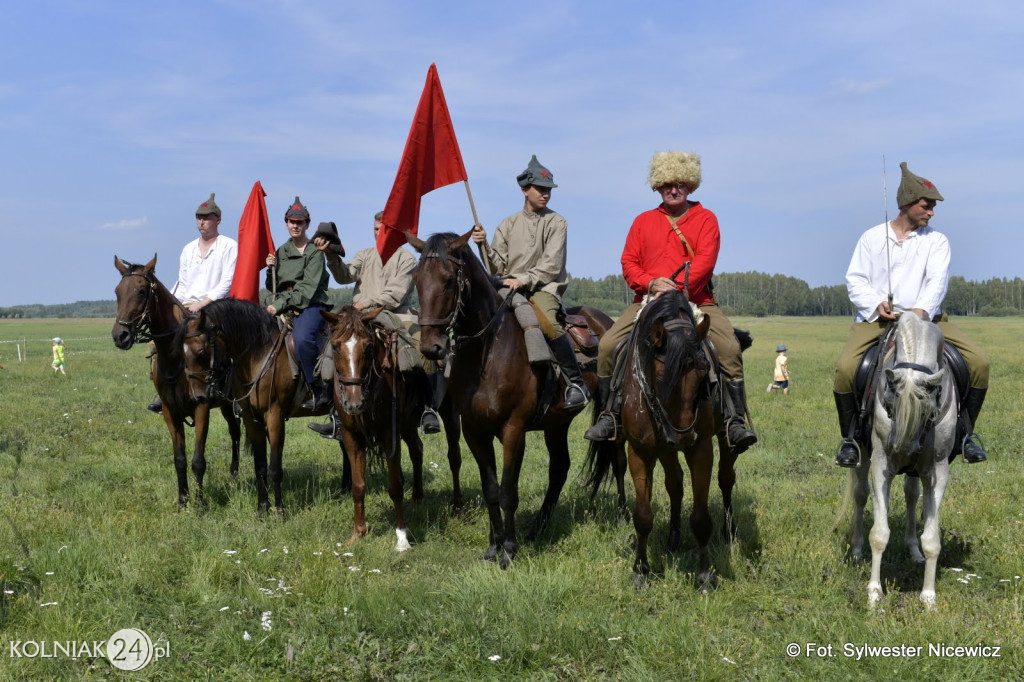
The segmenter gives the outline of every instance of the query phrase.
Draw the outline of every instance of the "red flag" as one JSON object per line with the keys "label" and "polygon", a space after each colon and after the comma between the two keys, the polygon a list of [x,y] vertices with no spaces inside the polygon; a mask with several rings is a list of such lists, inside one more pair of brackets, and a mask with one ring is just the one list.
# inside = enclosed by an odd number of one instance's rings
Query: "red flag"
{"label": "red flag", "polygon": [[275,253],[268,215],[264,199],[266,195],[260,182],[256,180],[239,221],[238,238],[238,255],[230,292],[231,297],[259,303],[260,280],[259,273],[266,265],[267,255]]}
{"label": "red flag", "polygon": [[426,81],[412,124],[393,187],[384,209],[382,220],[384,226],[377,238],[377,249],[385,263],[405,241],[403,231],[417,233],[421,199],[423,195],[443,186],[468,179],[435,65],[431,63]]}

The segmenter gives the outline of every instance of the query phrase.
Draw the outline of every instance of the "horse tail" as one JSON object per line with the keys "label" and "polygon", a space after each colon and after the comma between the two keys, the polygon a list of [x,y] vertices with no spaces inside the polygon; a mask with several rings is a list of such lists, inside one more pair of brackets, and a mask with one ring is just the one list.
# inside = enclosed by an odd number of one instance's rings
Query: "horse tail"
{"label": "horse tail", "polygon": [[612,441],[593,441],[589,444],[587,455],[582,467],[583,487],[590,489],[590,499],[594,500],[604,483],[610,479],[609,473],[611,472],[617,453],[616,443]]}
{"label": "horse tail", "polygon": [[841,503],[841,506],[831,530],[832,532],[836,531],[846,515],[849,508],[850,508],[857,480],[857,474],[855,468],[848,469],[847,482]]}

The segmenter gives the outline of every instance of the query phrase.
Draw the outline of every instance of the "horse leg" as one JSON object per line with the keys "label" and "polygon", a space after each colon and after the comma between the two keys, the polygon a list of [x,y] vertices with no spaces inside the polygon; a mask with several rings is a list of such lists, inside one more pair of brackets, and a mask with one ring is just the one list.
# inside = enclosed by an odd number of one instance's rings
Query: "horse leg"
{"label": "horse leg", "polygon": [[667,550],[671,553],[677,552],[682,545],[681,518],[681,512],[684,495],[684,486],[685,476],[679,461],[678,455],[674,449],[669,448],[660,450],[658,454],[659,459],[663,466],[665,473],[665,488],[670,500],[669,534],[667,544]]}
{"label": "horse leg", "polygon": [[496,470],[495,455],[492,436],[472,430],[466,429],[464,435],[467,443],[477,463],[480,475],[482,494],[488,510],[489,522],[489,545],[484,555],[484,561],[493,561],[497,559],[499,548],[502,543],[502,522],[499,487]]}
{"label": "horse leg", "polygon": [[[872,553],[871,576],[867,587],[869,606],[874,608],[882,596],[882,587],[880,577],[881,566],[884,550],[889,540],[890,530],[888,522],[888,505],[892,477],[886,470],[887,458],[883,449],[877,444],[873,442],[873,454],[871,464],[874,521],[869,537]],[[873,441],[877,441],[878,437],[873,435]]]}
{"label": "horse leg", "polygon": [[652,454],[641,456],[631,444],[628,448],[628,464],[635,490],[633,521],[636,537],[636,555],[633,567],[633,584],[638,588],[647,585],[651,568],[649,564],[647,551],[649,535],[653,526],[653,510],[651,506],[653,475],[655,460]]}
{"label": "horse leg", "polygon": [[352,466],[343,441],[339,441],[339,445],[342,457],[342,473],[339,492],[343,495],[351,491],[353,478],[352,471]]}
{"label": "horse leg", "polygon": [[928,608],[934,606],[936,596],[935,589],[938,556],[941,548],[941,540],[939,524],[939,512],[949,473],[948,460],[943,458],[936,462],[934,470],[924,481],[925,493],[923,504],[923,528],[921,543],[925,558],[925,567],[923,588],[919,598]]}
{"label": "horse leg", "polygon": [[699,571],[696,577],[696,586],[702,593],[706,593],[714,587],[714,579],[711,572],[710,549],[710,541],[713,525],[709,512],[708,501],[714,461],[714,452],[712,442],[709,436],[697,441],[694,448],[687,448],[685,452],[686,460],[690,471],[691,487],[693,498],[693,505],[690,517],[690,526],[697,542],[699,557]]}
{"label": "horse leg", "polygon": [[[400,442],[390,443],[392,439],[390,435],[383,440],[387,448],[388,492],[393,504],[395,512],[396,552],[404,552],[411,548],[408,539],[407,527],[404,517],[404,508],[403,503],[404,489],[401,462],[401,447]],[[409,434],[405,434],[406,440],[409,446],[414,472],[414,491],[418,482],[420,490],[420,500],[422,496],[422,446],[414,427],[412,435],[419,447],[418,460],[418,467],[413,452],[416,445],[411,441]],[[394,456],[390,455],[394,446]]]}
{"label": "horse leg", "polygon": [[617,511],[619,518],[625,521],[629,521],[629,510],[627,505],[625,487],[625,476],[628,471],[628,463],[625,445],[623,442],[617,442],[610,446],[615,447],[615,453],[612,462],[612,468],[616,483],[617,493]]}
{"label": "horse leg", "polygon": [[464,504],[464,499],[460,481],[460,474],[462,463],[461,450],[460,446],[461,426],[458,414],[450,400],[445,399],[440,408],[440,414],[444,427],[447,444],[447,456],[452,478],[452,507],[457,512],[462,511]]}
{"label": "horse leg", "polygon": [[194,449],[191,464],[192,471],[196,481],[197,496],[195,502],[201,509],[204,499],[204,478],[207,466],[205,455],[205,447],[209,431],[210,411],[209,403],[196,405],[194,413]]}
{"label": "horse leg", "polygon": [[[364,443],[355,434],[355,429],[350,428],[347,423],[342,432],[343,451],[347,454],[347,458],[350,463],[351,479],[350,484],[353,502],[354,516],[354,522],[353,532],[347,544],[352,544],[367,533],[367,526],[365,516],[365,502],[366,482],[365,477],[366,463]],[[390,483],[390,463],[389,465],[389,485]]]}
{"label": "horse leg", "polygon": [[545,497],[531,528],[525,538],[527,542],[534,542],[547,525],[567,479],[570,466],[570,456],[567,439],[568,435],[568,423],[564,426],[551,427],[544,432],[545,443],[549,454],[549,479],[547,491]]}
{"label": "horse leg", "polygon": [[262,423],[246,418],[244,422],[247,436],[247,440],[252,453],[258,501],[257,511],[260,516],[264,516],[269,509],[267,482],[267,429]]}
{"label": "horse leg", "polygon": [[187,504],[189,496],[187,472],[187,460],[185,448],[184,429],[183,421],[172,416],[169,408],[165,407],[163,411],[164,419],[172,440],[173,459],[178,481],[178,502],[179,508],[184,508]]}
{"label": "horse leg", "polygon": [[276,510],[283,515],[284,509],[282,492],[283,470],[282,465],[285,440],[285,423],[284,416],[279,407],[275,406],[267,412],[267,424],[270,452],[269,466],[267,472],[269,480],[273,486]]}
{"label": "horse leg", "polygon": [[[503,570],[507,569],[519,549],[515,521],[515,517],[519,504],[518,484],[525,450],[525,429],[520,426],[507,426],[502,442],[503,458],[503,466],[499,497],[501,511],[504,517],[504,526],[502,546],[502,555],[499,562]],[[553,460],[550,467],[555,468]]]}
{"label": "horse leg", "polygon": [[912,561],[916,563],[925,563],[925,558],[920,551],[917,533],[917,504],[920,494],[921,482],[919,477],[905,475],[903,484],[906,504],[905,545]]}
{"label": "horse leg", "polygon": [[239,463],[241,431],[239,420],[234,414],[231,402],[229,402],[222,405],[220,409],[223,416],[227,424],[232,444],[231,448],[232,450],[230,468],[230,474],[233,478],[237,478],[239,467]]}
{"label": "horse leg", "polygon": [[[413,472],[413,486],[411,499],[414,501],[421,501],[425,498],[423,483],[423,444],[418,432],[415,422],[410,429],[408,428],[402,438],[407,445],[412,466]],[[396,454],[396,459],[400,460],[400,449],[401,445],[399,441],[398,446],[399,450]]]}
{"label": "horse leg", "polygon": [[870,470],[870,459],[862,458],[861,462],[855,469],[851,469],[848,474],[848,487],[852,492],[854,505],[850,547],[851,557],[858,562],[862,558],[864,534],[863,529],[864,512],[869,493],[868,475]]}
{"label": "horse leg", "polygon": [[723,506],[723,526],[722,533],[723,541],[727,544],[731,544],[737,533],[732,503],[732,493],[736,480],[736,475],[734,466],[738,456],[731,453],[727,445],[724,435],[719,435],[718,440],[719,463],[718,470],[718,485],[722,496]]}

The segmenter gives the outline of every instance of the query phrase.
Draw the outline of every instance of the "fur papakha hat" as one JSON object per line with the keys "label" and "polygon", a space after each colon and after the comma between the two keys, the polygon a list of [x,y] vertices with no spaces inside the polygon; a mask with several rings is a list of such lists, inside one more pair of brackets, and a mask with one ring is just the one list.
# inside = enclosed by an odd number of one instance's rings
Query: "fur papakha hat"
{"label": "fur papakha hat", "polygon": [[531,159],[526,169],[517,176],[517,181],[520,187],[524,188],[533,185],[538,187],[551,188],[557,187],[553,180],[553,174],[537,160],[536,155],[532,155]]}
{"label": "fur papakha hat", "polygon": [[214,201],[215,194],[211,192],[209,199],[200,204],[195,213],[196,216],[214,214],[218,217],[221,217],[221,209]]}
{"label": "fur papakha hat", "polygon": [[286,212],[285,216],[285,220],[292,220],[310,222],[310,215],[307,207],[302,204],[298,196],[296,196],[293,203]]}
{"label": "fur papakha hat", "polygon": [[912,204],[923,198],[931,199],[937,201],[944,201],[943,197],[932,182],[909,171],[906,162],[901,162],[900,166],[902,173],[901,181],[897,193],[897,204],[899,209]]}
{"label": "fur papakha hat", "polygon": [[649,183],[652,190],[656,190],[661,187],[674,184],[683,184],[687,186],[690,192],[695,192],[701,183],[701,175],[700,156],[693,153],[678,151],[669,151],[667,152],[657,152],[650,162]]}

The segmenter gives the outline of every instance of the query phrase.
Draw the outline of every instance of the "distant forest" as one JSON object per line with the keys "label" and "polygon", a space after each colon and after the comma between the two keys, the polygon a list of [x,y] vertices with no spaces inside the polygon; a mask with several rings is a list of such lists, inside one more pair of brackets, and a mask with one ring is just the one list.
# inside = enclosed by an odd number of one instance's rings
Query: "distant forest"
{"label": "distant forest", "polygon": [[[837,316],[852,317],[853,311],[848,299],[845,284],[811,288],[802,280],[784,275],[750,272],[715,275],[714,290],[719,303],[727,314],[758,317],[771,316]],[[952,276],[943,307],[948,314],[960,316],[1003,316],[1024,314],[1024,280],[1018,277],[1012,280],[996,278],[980,282],[968,281],[959,276]],[[615,318],[632,300],[633,292],[629,290],[621,276],[610,275],[601,279],[571,278],[564,298],[565,306],[587,305],[599,308]],[[116,303],[112,300],[97,300],[53,305],[31,304],[0,308],[0,318],[113,318],[116,314]],[[352,302],[352,287],[330,289],[331,302],[335,307]]]}

